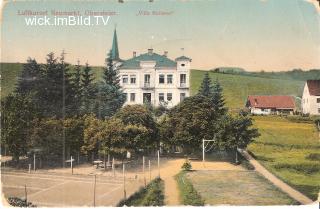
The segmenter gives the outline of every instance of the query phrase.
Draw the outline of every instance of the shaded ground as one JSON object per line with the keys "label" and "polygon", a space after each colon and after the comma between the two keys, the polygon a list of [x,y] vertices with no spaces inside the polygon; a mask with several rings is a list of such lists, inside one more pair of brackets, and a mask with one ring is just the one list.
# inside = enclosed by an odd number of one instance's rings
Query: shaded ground
{"label": "shaded ground", "polygon": [[218,170],[214,171],[196,171],[188,173],[187,176],[191,181],[196,189],[204,199],[206,204],[213,205],[287,205],[295,203],[293,200],[279,190],[273,185],[254,171],[236,170]]}

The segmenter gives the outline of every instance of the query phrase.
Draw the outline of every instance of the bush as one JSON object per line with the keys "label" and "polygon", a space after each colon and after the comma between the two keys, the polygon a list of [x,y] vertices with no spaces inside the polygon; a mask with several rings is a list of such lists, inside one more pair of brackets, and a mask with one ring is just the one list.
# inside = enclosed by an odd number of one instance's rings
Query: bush
{"label": "bush", "polygon": [[185,170],[183,171],[188,171],[192,170],[192,166],[189,160],[187,158],[186,160],[182,166],[181,169]]}
{"label": "bush", "polygon": [[142,187],[136,192],[129,197],[129,198],[121,200],[117,205],[117,207],[126,206],[163,206],[164,204],[164,189],[163,180],[159,178],[157,178],[150,182],[146,187]]}
{"label": "bush", "polygon": [[200,195],[194,188],[191,182],[185,176],[186,172],[183,171],[181,172],[175,176],[175,178],[178,184],[178,187],[180,191],[180,196],[181,200],[184,205],[201,206],[205,205],[204,204],[204,199],[203,201]]}
{"label": "bush", "polygon": [[30,202],[28,202],[24,199],[23,199],[16,197],[9,197],[8,200],[8,202],[11,206],[16,207],[37,207],[34,205]]}
{"label": "bush", "polygon": [[308,155],[307,154],[306,159],[314,161],[320,161],[320,153],[312,153]]}

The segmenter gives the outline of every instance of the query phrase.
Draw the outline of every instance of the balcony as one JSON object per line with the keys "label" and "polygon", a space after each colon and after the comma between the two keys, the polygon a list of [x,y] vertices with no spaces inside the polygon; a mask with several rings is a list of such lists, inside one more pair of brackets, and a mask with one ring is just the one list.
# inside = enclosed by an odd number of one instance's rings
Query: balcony
{"label": "balcony", "polygon": [[142,88],[145,89],[153,89],[154,87],[154,85],[149,83],[144,83]]}
{"label": "balcony", "polygon": [[188,89],[189,87],[189,85],[188,87],[186,83],[180,83],[178,86],[178,88],[184,89]]}

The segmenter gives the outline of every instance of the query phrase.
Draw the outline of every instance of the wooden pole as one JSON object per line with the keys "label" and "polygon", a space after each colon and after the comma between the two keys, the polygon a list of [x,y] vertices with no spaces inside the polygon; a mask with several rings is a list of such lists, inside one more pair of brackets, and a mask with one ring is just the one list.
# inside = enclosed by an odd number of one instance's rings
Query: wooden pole
{"label": "wooden pole", "polygon": [[124,199],[126,199],[126,189],[125,182],[126,184],[125,177],[125,164],[123,164],[123,187],[124,195]]}
{"label": "wooden pole", "polygon": [[145,169],[145,158],[143,155],[143,169],[144,183],[145,187],[146,186],[146,182]]}
{"label": "wooden pole", "polygon": [[73,159],[71,155],[70,163],[71,167],[71,172],[73,176]]}
{"label": "wooden pole", "polygon": [[151,163],[149,159],[149,182],[151,182]]}
{"label": "wooden pole", "polygon": [[160,152],[158,149],[158,176],[160,179]]}
{"label": "wooden pole", "polygon": [[96,194],[96,176],[95,174],[94,181],[94,194],[93,207],[97,206],[96,205],[96,201],[95,203],[96,197],[95,198]]}
{"label": "wooden pole", "polygon": [[104,169],[106,172],[106,151],[104,149]]}
{"label": "wooden pole", "polygon": [[33,165],[34,163],[34,172],[36,169],[36,156],[34,152],[33,159],[34,157],[33,161],[34,159]]}
{"label": "wooden pole", "polygon": [[31,172],[31,164],[29,164],[29,168],[28,171],[30,175]]}
{"label": "wooden pole", "polygon": [[113,157],[112,162],[112,167],[113,175],[115,178],[115,161]]}
{"label": "wooden pole", "polygon": [[28,204],[27,195],[27,188],[25,183],[25,196],[26,206]]}

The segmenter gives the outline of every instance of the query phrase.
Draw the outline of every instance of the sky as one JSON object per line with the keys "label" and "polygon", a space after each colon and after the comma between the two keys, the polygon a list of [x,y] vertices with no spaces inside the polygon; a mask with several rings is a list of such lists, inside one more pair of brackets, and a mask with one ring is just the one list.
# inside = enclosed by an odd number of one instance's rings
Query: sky
{"label": "sky", "polygon": [[[122,4],[114,0],[106,1],[49,1],[10,1],[3,6],[1,21],[1,62],[25,62],[29,56],[40,62],[45,62],[46,53],[53,52],[59,55],[63,49],[66,53],[66,60],[74,65],[79,59],[81,64],[87,62],[91,65],[98,66],[104,65],[106,54],[111,47],[113,32],[116,26],[118,38],[120,57],[124,59],[130,59],[134,50],[137,54],[146,53],[148,48],[153,48],[154,52],[161,54],[168,50],[168,57],[173,59],[183,54],[192,58],[192,69],[210,69],[218,67],[240,67],[250,71],[277,71],[290,70],[294,68],[308,69],[320,67],[320,14],[316,5],[306,0],[201,0],[193,1],[155,0],[151,4],[147,0],[133,1],[124,0]],[[48,11],[48,17],[52,19],[51,10],[60,11],[79,11],[84,16],[86,10],[114,12],[106,25],[101,24],[89,26],[80,25],[74,26],[31,26],[26,24],[26,16],[17,14],[24,10],[41,11]],[[164,15],[152,15],[153,11],[167,13]],[[142,10],[144,14],[149,11],[151,15],[138,15]]]}

